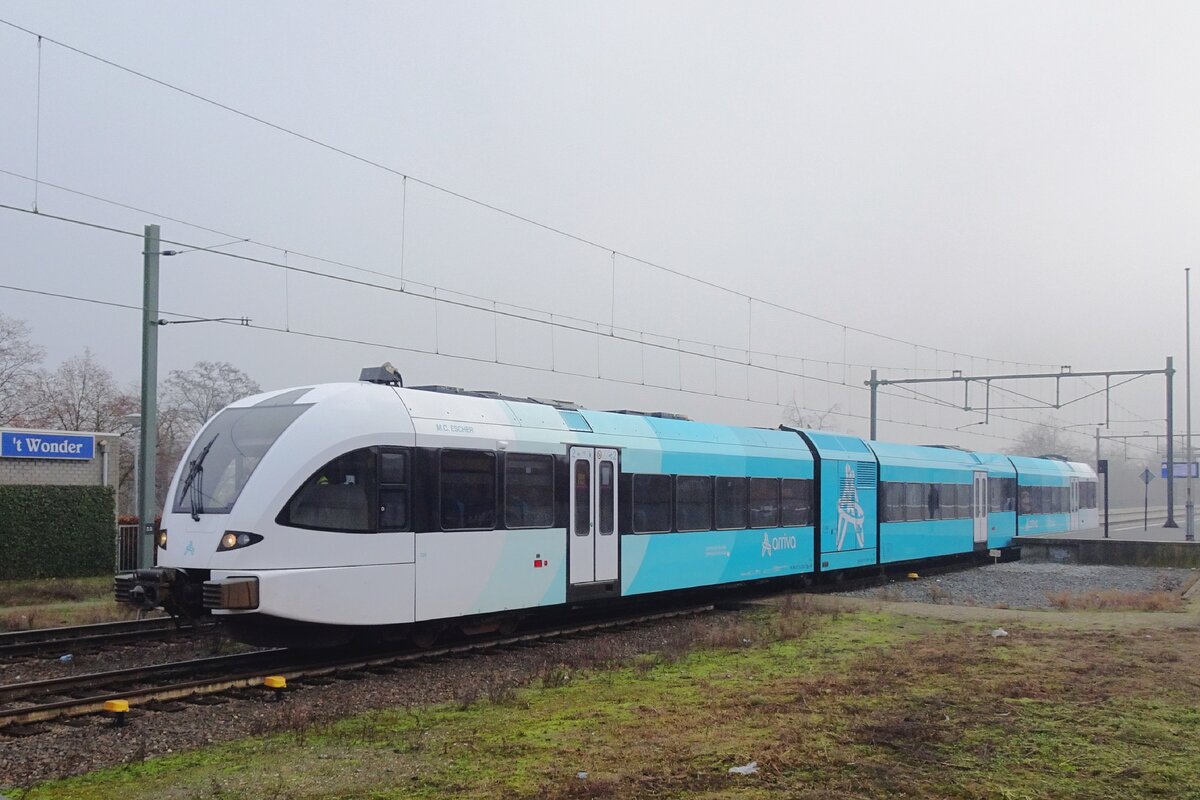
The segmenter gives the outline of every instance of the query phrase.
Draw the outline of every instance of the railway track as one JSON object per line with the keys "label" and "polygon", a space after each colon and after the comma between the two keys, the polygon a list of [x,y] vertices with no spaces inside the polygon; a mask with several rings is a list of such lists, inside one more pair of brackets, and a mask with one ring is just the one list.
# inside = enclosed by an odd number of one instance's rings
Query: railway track
{"label": "railway track", "polygon": [[178,627],[170,618],[154,618],[75,626],[0,633],[0,658],[70,652],[93,649],[119,643],[170,638],[179,635],[192,635],[214,629],[212,625],[195,626],[187,624]]}
{"label": "railway track", "polygon": [[151,704],[193,699],[260,685],[266,675],[281,675],[291,683],[337,676],[369,675],[373,672],[451,657],[462,657],[491,650],[534,645],[542,641],[628,627],[668,618],[692,615],[713,610],[711,602],[646,613],[642,612],[564,625],[558,624],[510,636],[487,637],[419,651],[408,645],[398,649],[350,654],[340,651],[335,656],[298,655],[292,651],[277,649],[66,677],[0,687],[0,733],[34,733],[30,725],[99,713],[110,700],[126,700],[132,708],[155,707]]}

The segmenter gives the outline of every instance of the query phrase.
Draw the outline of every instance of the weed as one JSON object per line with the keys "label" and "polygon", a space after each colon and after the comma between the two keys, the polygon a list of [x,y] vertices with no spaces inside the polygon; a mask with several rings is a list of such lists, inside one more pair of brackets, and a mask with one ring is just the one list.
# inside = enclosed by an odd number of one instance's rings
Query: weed
{"label": "weed", "polygon": [[454,696],[454,705],[460,711],[468,711],[478,700],[480,696],[479,689],[475,686],[469,685],[459,687]]}
{"label": "weed", "polygon": [[950,593],[943,587],[935,583],[927,584],[927,594],[930,602],[935,604],[948,602],[950,598]]}
{"label": "weed", "polygon": [[571,674],[566,665],[559,663],[552,664],[547,662],[541,665],[539,672],[539,680],[543,689],[554,689],[561,688],[567,685],[571,679]]}
{"label": "weed", "polygon": [[493,705],[505,706],[515,704],[519,696],[512,682],[505,679],[493,677],[485,683],[485,691],[488,701]]}

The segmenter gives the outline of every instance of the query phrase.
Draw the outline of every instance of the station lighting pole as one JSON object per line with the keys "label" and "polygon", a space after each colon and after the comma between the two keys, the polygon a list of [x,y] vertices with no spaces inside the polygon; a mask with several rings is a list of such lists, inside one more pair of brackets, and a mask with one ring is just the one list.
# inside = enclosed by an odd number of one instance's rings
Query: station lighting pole
{"label": "station lighting pole", "polygon": [[1194,516],[1193,477],[1192,417],[1192,400],[1191,395],[1192,385],[1190,352],[1191,348],[1190,321],[1190,268],[1185,268],[1186,336],[1185,356],[1186,360],[1186,443],[1185,447],[1187,468],[1185,514],[1186,519],[1185,528],[1185,541],[1195,541]]}

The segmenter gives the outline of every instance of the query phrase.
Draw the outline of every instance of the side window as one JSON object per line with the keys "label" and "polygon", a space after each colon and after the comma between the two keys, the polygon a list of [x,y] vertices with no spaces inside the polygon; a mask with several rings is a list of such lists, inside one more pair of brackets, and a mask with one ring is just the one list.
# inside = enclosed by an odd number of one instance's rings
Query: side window
{"label": "side window", "polygon": [[747,479],[738,477],[716,477],[715,482],[715,514],[716,528],[722,530],[742,529],[746,527],[747,507]]}
{"label": "side window", "polygon": [[905,483],[906,490],[905,521],[915,521],[924,520],[926,499],[925,494],[925,485],[920,483]]}
{"label": "side window", "polygon": [[598,511],[599,531],[600,535],[611,535],[614,531],[614,493],[615,489],[614,472],[614,462],[604,459],[599,462],[599,506]]}
{"label": "side window", "polygon": [[380,452],[379,461],[379,530],[384,531],[400,531],[409,529],[409,453],[404,449],[382,448]]}
{"label": "side window", "polygon": [[575,536],[587,536],[591,534],[591,461],[587,459],[576,459],[575,464],[575,472],[574,497],[575,503],[574,530]]}
{"label": "side window", "polygon": [[481,530],[494,528],[496,520],[496,457],[491,451],[447,450],[440,452],[439,488],[441,526],[443,530]]}
{"label": "side window", "polygon": [[549,455],[510,453],[505,456],[504,483],[505,513],[505,526],[510,529],[529,528],[548,528],[554,524],[554,500],[553,457]]}
{"label": "side window", "polygon": [[749,478],[749,500],[750,528],[779,528],[780,512],[779,487],[779,480],[774,478]]}
{"label": "side window", "polygon": [[375,531],[377,525],[375,495],[376,453],[371,447],[346,453],[330,461],[312,475],[293,496],[275,520],[282,525],[319,530],[362,533]]}
{"label": "side window", "polygon": [[633,529],[635,533],[654,533],[669,532],[671,528],[671,475],[652,475],[643,474],[633,476]]}
{"label": "side window", "polygon": [[[812,525],[812,495],[813,481],[804,479],[785,479],[781,480],[782,522],[783,527],[804,526]],[[891,484],[884,484],[885,488]]]}
{"label": "side window", "polygon": [[945,518],[944,509],[942,502],[942,485],[938,484],[927,484],[928,491],[927,504],[927,519],[933,520]]}
{"label": "side window", "polygon": [[712,478],[705,476],[689,476],[681,475],[676,477],[676,502],[675,509],[677,530],[683,532],[708,531],[713,529],[713,497]]}
{"label": "side window", "polygon": [[972,494],[973,488],[972,484],[956,484],[954,488],[957,496],[957,518],[973,518],[971,506]]}

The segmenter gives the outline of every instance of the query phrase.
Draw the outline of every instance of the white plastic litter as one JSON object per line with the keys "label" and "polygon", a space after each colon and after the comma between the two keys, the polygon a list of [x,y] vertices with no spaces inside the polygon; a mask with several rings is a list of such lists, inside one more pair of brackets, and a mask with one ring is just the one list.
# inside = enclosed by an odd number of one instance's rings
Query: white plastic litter
{"label": "white plastic litter", "polygon": [[992,631],[991,635],[995,638],[1005,637],[1009,635],[1005,629],[1001,628],[997,628]]}
{"label": "white plastic litter", "polygon": [[588,778],[589,773],[586,771],[578,771],[576,775],[577,778],[582,780]]}
{"label": "white plastic litter", "polygon": [[728,772],[734,774],[749,775],[754,774],[758,772],[758,766],[756,761],[752,761],[745,765],[729,768]]}
{"label": "white plastic litter", "polygon": [[59,657],[58,661],[65,664],[72,663],[73,661],[73,654],[66,654]]}

